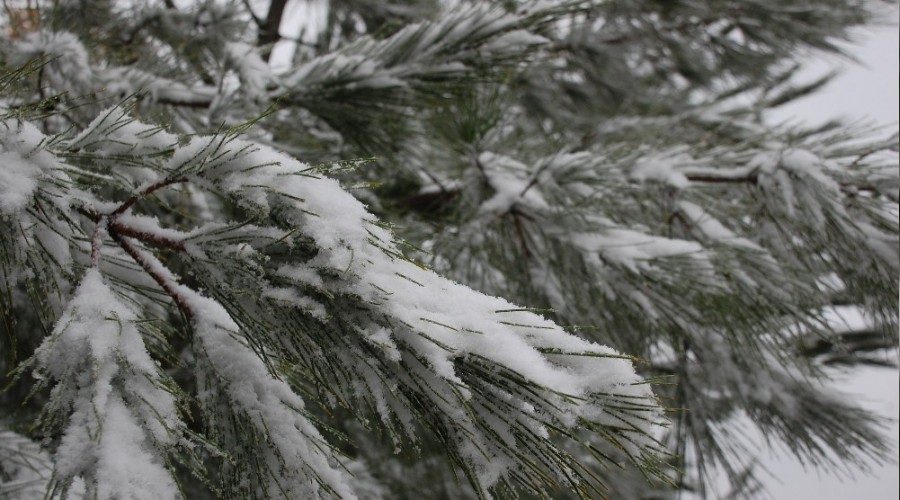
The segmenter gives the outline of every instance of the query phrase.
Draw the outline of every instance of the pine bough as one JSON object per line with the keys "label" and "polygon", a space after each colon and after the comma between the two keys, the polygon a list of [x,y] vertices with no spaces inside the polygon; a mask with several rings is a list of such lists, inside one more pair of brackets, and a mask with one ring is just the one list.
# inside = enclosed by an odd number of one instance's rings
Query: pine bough
{"label": "pine bough", "polygon": [[[442,278],[403,255],[398,239],[320,167],[311,167],[271,149],[241,139],[243,127],[208,136],[179,137],[132,119],[121,105],[105,111],[81,132],[48,137],[28,122],[10,118],[0,124],[0,268],[5,291],[3,308],[28,300],[48,334],[26,367],[51,392],[40,421],[53,451],[50,496],[181,498],[176,471],[192,471],[222,497],[355,498],[349,471],[358,465],[340,451],[342,435],[317,418],[321,412],[339,408],[392,439],[397,449],[415,450],[416,436],[427,431],[442,444],[451,463],[482,496],[519,491],[542,492],[561,485],[587,497],[602,493],[604,486],[591,470],[610,461],[608,449],[616,449],[648,474],[659,474],[654,427],[662,418],[649,386],[636,376],[629,357],[574,336],[532,312]],[[174,380],[171,367],[190,368],[190,380]]]}

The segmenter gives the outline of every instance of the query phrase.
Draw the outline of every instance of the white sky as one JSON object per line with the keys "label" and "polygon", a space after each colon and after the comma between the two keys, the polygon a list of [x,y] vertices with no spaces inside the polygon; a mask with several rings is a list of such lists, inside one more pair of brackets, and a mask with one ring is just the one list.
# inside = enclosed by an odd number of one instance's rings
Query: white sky
{"label": "white sky", "polygon": [[[827,86],[825,91],[779,109],[774,118],[779,121],[799,121],[815,123],[841,117],[851,121],[864,120],[887,127],[886,133],[897,129],[900,116],[900,38],[897,27],[900,22],[896,9],[893,14],[885,19],[891,26],[857,31],[857,44],[848,51],[860,61],[861,65],[850,65],[844,60],[821,61],[810,64],[806,75],[821,75],[831,69],[844,66],[844,72]],[[839,375],[838,389],[852,397],[856,397],[867,408],[893,420],[888,432],[893,446],[894,463],[873,469],[869,475],[846,478],[813,470],[805,470],[797,461],[783,455],[778,457],[762,455],[764,465],[780,479],[767,481],[768,490],[774,499],[799,500],[896,500],[900,495],[900,472],[898,450],[898,442],[900,411],[900,381],[897,370],[878,368],[856,368]]]}
{"label": "white sky", "polygon": [[891,16],[883,20],[892,26],[856,30],[854,43],[846,46],[850,55],[858,59],[860,64],[853,64],[843,58],[833,57],[810,63],[803,74],[813,77],[822,75],[833,69],[843,69],[842,73],[821,92],[779,109],[776,115],[779,119],[800,119],[814,123],[840,117],[855,119],[870,119],[881,125],[892,125],[896,127],[900,118],[897,111],[900,106],[900,69],[898,44],[900,40],[898,36],[899,11],[895,10]]}
{"label": "white sky", "polygon": [[900,469],[896,463],[898,456],[897,450],[898,432],[897,420],[900,407],[898,400],[898,371],[889,369],[868,367],[856,367],[838,374],[837,388],[843,393],[859,400],[863,407],[894,419],[888,431],[894,449],[893,454],[895,463],[874,468],[867,475],[857,474],[855,479],[812,469],[806,470],[793,457],[764,455],[760,457],[764,466],[777,477],[765,482],[771,497],[777,500],[845,500],[849,499],[870,500],[896,500],[900,494]]}

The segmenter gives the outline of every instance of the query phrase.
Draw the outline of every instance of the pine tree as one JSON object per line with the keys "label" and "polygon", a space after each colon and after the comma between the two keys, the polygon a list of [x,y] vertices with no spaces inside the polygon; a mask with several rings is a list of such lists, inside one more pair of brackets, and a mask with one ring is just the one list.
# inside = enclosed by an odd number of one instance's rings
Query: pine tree
{"label": "pine tree", "polygon": [[[897,348],[900,259],[898,138],[883,130],[832,123],[813,128],[771,126],[766,111],[820,89],[829,80],[797,81],[800,56],[838,49],[849,29],[875,21],[882,7],[872,2],[587,0],[444,2],[416,0],[128,2],[5,2],[0,53],[0,272],[1,283],[0,498],[443,498],[498,497],[666,498],[688,490],[704,495],[714,470],[725,469],[737,496],[757,493],[758,477],[735,420],[742,415],[805,462],[840,469],[888,459],[879,419],[829,388],[825,365],[882,362],[875,352]],[[863,310],[867,327],[848,330],[831,319],[836,305]],[[324,15],[288,37],[286,20]],[[286,44],[296,48],[287,62],[276,49]]]}

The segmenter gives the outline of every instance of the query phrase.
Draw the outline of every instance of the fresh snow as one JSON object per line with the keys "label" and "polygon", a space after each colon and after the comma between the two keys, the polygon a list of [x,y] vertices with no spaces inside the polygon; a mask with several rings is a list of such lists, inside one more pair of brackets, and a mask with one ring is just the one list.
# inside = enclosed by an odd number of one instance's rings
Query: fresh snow
{"label": "fresh snow", "polygon": [[488,184],[494,191],[494,195],[480,205],[479,211],[484,214],[505,214],[516,206],[538,211],[546,210],[550,207],[537,188],[531,189],[534,185],[530,170],[527,166],[511,158],[488,152],[483,152],[477,157],[478,164],[482,167],[485,178]]}
{"label": "fresh snow", "polygon": [[683,200],[678,202],[677,206],[680,211],[701,234],[710,240],[762,253],[766,251],[757,244],[745,238],[737,236],[734,232],[724,226],[720,221],[696,204]]}
{"label": "fresh snow", "polygon": [[[61,146],[88,154],[130,180],[135,194],[168,178],[185,178],[192,186],[231,198],[254,215],[278,211],[294,230],[245,224],[233,229],[213,221],[186,231],[166,227],[156,218],[127,211],[113,216],[111,226],[186,245],[189,258],[206,259],[204,248],[221,230],[260,241],[281,240],[293,233],[311,240],[319,251],[306,262],[287,262],[272,271],[284,284],[264,287],[258,299],[289,306],[327,325],[333,312],[304,293],[306,286],[332,296],[352,297],[378,312],[346,332],[381,351],[390,371],[379,375],[357,367],[356,390],[369,395],[386,423],[398,418],[407,426],[413,419],[394,394],[397,384],[410,384],[444,414],[454,442],[485,488],[515,471],[519,459],[508,450],[515,445],[516,426],[549,437],[547,424],[574,429],[582,418],[606,425],[633,426],[632,454],[651,444],[639,433],[659,418],[649,386],[641,384],[630,362],[611,349],[573,336],[553,323],[504,300],[487,296],[442,277],[400,256],[392,234],[334,180],[312,175],[310,167],[271,149],[230,136],[195,137],[180,146],[175,137],[132,120],[121,109],[110,109]],[[99,265],[86,271],[53,332],[36,352],[36,372],[56,385],[55,409],[65,417],[63,436],[54,456],[56,477],[65,484],[83,477],[87,495],[168,498],[178,494],[164,456],[186,441],[173,396],[162,388],[163,376],[148,353],[137,324],[140,318],[107,283],[101,272],[146,286],[148,275],[166,283],[165,288],[189,314],[197,341],[195,358],[202,383],[201,403],[215,406],[222,398],[266,440],[257,453],[274,475],[262,488],[272,496],[283,490],[295,497],[315,497],[327,490],[349,498],[354,494],[335,454],[303,412],[304,401],[260,357],[259,347],[218,302],[179,283],[178,278],[135,240],[123,235],[144,273],[108,266],[106,258],[122,258],[122,249],[99,245]],[[18,211],[31,200],[39,178],[46,170],[62,176],[67,168],[39,146],[45,137],[28,124],[8,123],[3,152],[21,157],[21,168],[7,170],[25,195],[5,204]],[[503,156],[484,153],[485,175],[497,193],[482,209],[491,213],[517,205],[534,211],[548,206],[523,165]],[[512,392],[491,380],[487,389],[472,390],[455,366],[471,357],[525,378],[541,396]],[[93,212],[111,214],[120,206],[77,190],[57,203],[71,203]],[[224,253],[257,268],[261,255],[249,244],[224,245]],[[620,396],[644,401],[648,408],[638,416],[606,407],[609,400]],[[65,239],[38,232],[60,261],[72,263]],[[146,154],[154,168],[115,164],[119,154]],[[496,398],[517,409],[507,420],[494,417]],[[678,247],[628,257],[635,259],[695,249]],[[110,239],[101,228],[93,237],[100,242]]]}
{"label": "fresh snow", "polygon": [[31,201],[38,186],[39,177],[56,167],[58,163],[40,146],[46,138],[35,126],[27,122],[14,120],[0,121],[0,164],[4,168],[0,168],[0,213],[9,215],[23,210]]}
{"label": "fresh snow", "polygon": [[634,165],[630,173],[633,180],[638,181],[655,181],[667,184],[676,188],[686,188],[690,183],[686,176],[678,169],[681,163],[691,163],[690,157],[683,153],[668,151],[663,153],[643,155]]}
{"label": "fresh snow", "polygon": [[54,455],[56,479],[66,484],[82,476],[89,497],[151,499],[179,498],[179,492],[159,450],[177,445],[181,424],[172,395],[161,386],[157,365],[149,355],[135,323],[137,317],[131,309],[125,306],[104,281],[96,267],[87,271],[51,335],[47,337],[35,353],[38,373],[55,381],[52,404],[66,418],[62,439]]}
{"label": "fresh snow", "polygon": [[[544,406],[541,414],[550,411],[558,426],[573,427],[579,417],[609,424],[620,423],[591,395],[605,393],[652,399],[648,386],[640,385],[631,363],[612,350],[570,335],[555,324],[499,298],[488,297],[444,278],[399,257],[390,233],[378,226],[362,205],[331,179],[309,177],[307,166],[267,148],[238,140],[230,141],[227,149],[241,153],[227,156],[219,154],[209,138],[197,138],[185,148],[193,153],[176,153],[171,165],[189,173],[215,156],[216,161],[196,172],[200,182],[215,186],[256,210],[277,210],[287,216],[300,233],[312,239],[319,250],[315,257],[305,263],[287,264],[278,269],[277,275],[301,286],[327,290],[329,294],[354,296],[377,308],[391,326],[389,330],[376,328],[374,324],[356,331],[383,351],[390,361],[410,355],[426,361],[429,372],[419,372],[442,398],[475,397],[455,370],[454,361],[474,355],[520,374],[547,390],[546,397],[556,400],[555,392],[586,399],[581,403],[563,403],[561,412]],[[497,448],[491,458],[466,447],[469,440],[481,434],[458,405],[435,401],[469,436],[459,443],[486,486],[491,484],[510,468]],[[643,254],[649,257],[665,254],[696,253],[700,247],[692,243],[667,242],[664,249],[660,238],[658,249]],[[280,300],[292,300],[290,293],[274,292]],[[642,429],[647,423],[634,420],[630,424]],[[646,236],[635,234],[635,244],[646,240]],[[342,279],[324,278],[335,274]],[[539,205],[539,197],[529,201]],[[309,305],[298,301],[300,309]],[[544,354],[547,349],[560,354]],[[511,200],[513,191],[505,191]],[[515,195],[523,194],[516,186]]]}

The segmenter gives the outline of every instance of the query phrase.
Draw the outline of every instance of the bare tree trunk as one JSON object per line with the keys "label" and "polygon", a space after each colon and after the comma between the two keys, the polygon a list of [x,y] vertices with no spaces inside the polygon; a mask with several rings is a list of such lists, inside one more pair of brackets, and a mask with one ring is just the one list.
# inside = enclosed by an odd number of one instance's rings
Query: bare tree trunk
{"label": "bare tree trunk", "polygon": [[268,12],[264,21],[260,26],[257,43],[257,46],[265,47],[260,54],[264,60],[268,61],[271,51],[271,45],[280,39],[279,29],[288,0],[272,0]]}

